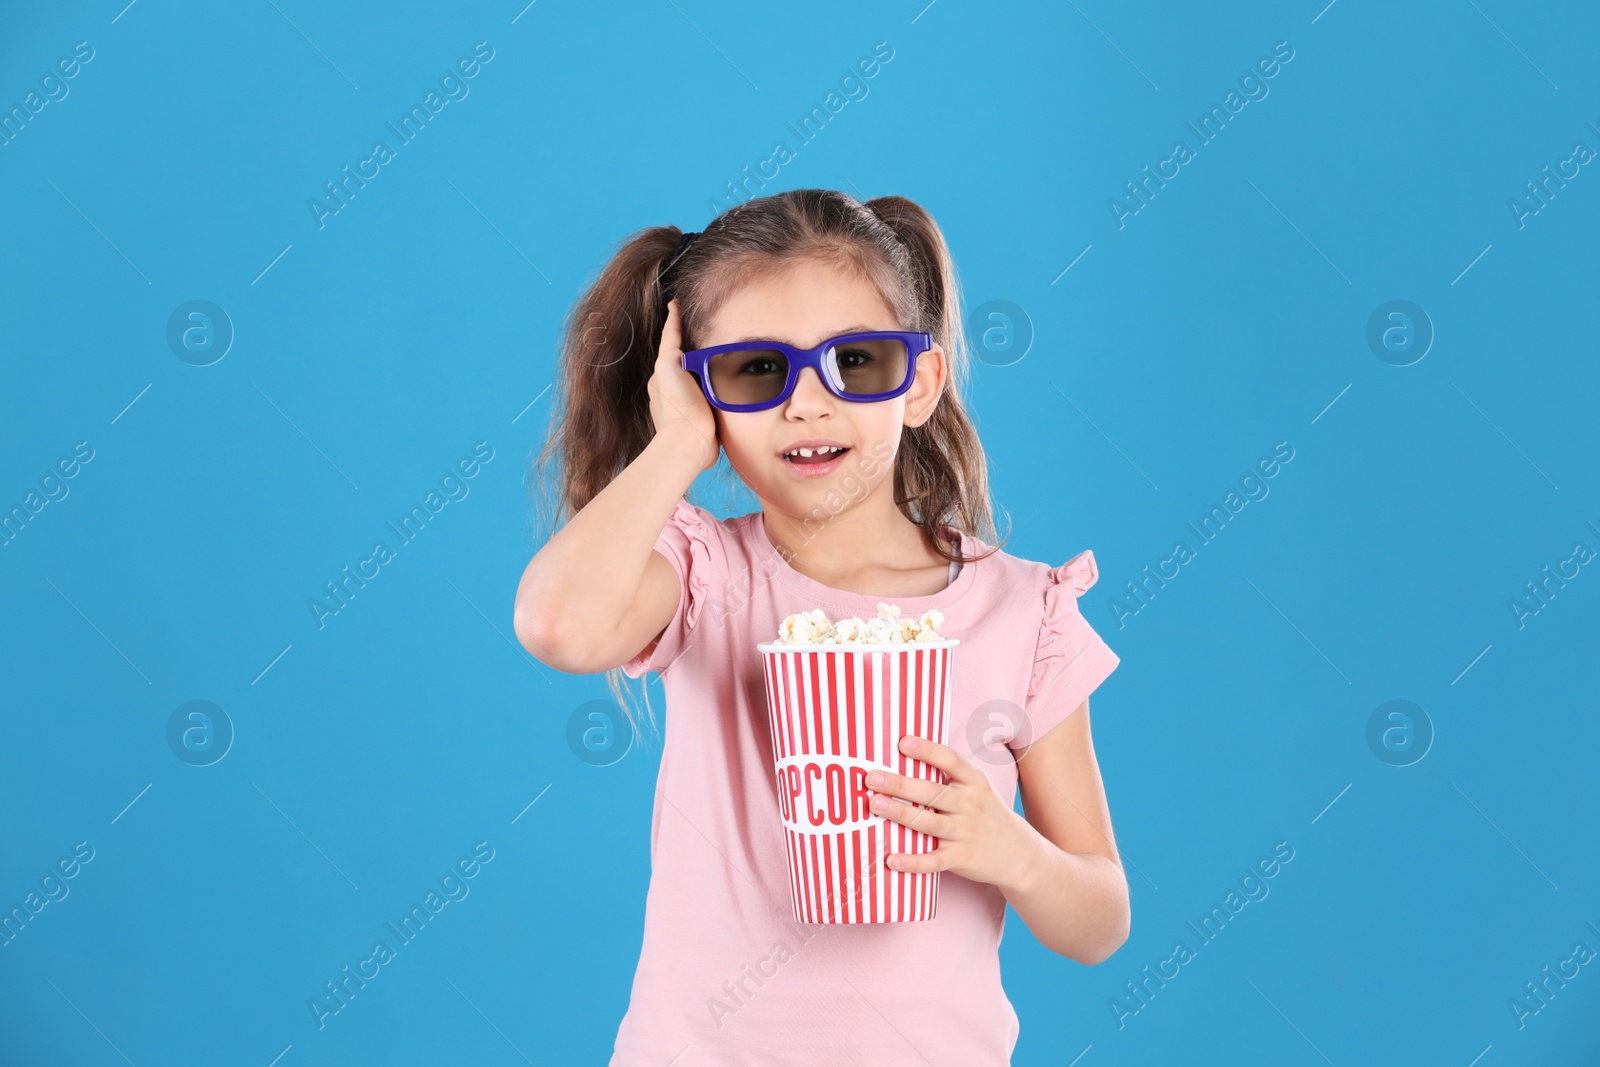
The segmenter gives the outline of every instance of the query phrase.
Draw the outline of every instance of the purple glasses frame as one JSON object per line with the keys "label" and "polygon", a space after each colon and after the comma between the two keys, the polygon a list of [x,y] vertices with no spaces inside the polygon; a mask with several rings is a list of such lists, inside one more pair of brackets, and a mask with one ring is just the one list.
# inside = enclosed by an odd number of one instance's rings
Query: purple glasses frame
{"label": "purple glasses frame", "polygon": [[[799,348],[779,341],[755,340],[721,345],[684,352],[681,360],[683,368],[696,376],[705,395],[712,406],[726,412],[752,412],[770,409],[788,400],[797,384],[800,372],[808,367],[814,369],[828,391],[840,399],[853,402],[878,402],[900,396],[908,390],[914,379],[917,357],[932,349],[932,338],[928,331],[868,331],[842,334],[826,340],[813,348]],[[774,350],[785,356],[788,364],[787,378],[781,392],[769,402],[753,404],[735,404],[724,402],[716,397],[710,383],[708,364],[711,358],[726,351]],[[897,339],[905,344],[908,352],[906,379],[895,388],[885,392],[862,394],[846,393],[838,383],[836,362],[831,368],[829,357],[835,347],[848,341]]]}

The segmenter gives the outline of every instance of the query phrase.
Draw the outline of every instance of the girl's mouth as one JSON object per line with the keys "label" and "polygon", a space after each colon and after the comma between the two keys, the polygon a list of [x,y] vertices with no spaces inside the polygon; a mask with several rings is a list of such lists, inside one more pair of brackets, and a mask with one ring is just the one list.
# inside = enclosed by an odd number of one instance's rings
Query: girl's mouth
{"label": "girl's mouth", "polygon": [[[850,448],[836,449],[806,449],[784,454],[781,458],[785,466],[803,477],[821,477],[834,471],[842,462],[844,456],[848,454]],[[808,451],[812,454],[808,456],[799,453]]]}

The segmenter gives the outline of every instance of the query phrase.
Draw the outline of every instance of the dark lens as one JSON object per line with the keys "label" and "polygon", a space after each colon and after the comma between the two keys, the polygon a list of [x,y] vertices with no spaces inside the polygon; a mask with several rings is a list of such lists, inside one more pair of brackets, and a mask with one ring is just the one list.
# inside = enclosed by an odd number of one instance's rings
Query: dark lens
{"label": "dark lens", "polygon": [[707,364],[713,393],[721,402],[738,405],[764,403],[779,395],[787,379],[788,360],[779,350],[749,349],[725,352],[712,356]]}
{"label": "dark lens", "polygon": [[867,339],[842,342],[833,349],[833,357],[842,391],[850,394],[863,395],[891,392],[903,384],[907,376],[908,352],[904,342],[897,339]]}

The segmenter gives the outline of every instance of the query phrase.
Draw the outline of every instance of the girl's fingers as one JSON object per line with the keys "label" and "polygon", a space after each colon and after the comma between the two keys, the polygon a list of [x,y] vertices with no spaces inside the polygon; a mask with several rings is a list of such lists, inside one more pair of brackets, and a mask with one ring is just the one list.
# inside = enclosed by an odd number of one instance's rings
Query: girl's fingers
{"label": "girl's fingers", "polygon": [[869,780],[868,787],[872,792],[887,794],[915,803],[934,807],[942,811],[952,811],[955,794],[952,788],[954,782],[947,784],[883,771],[883,784],[873,786]]}
{"label": "girl's fingers", "polygon": [[715,464],[720,454],[717,425],[712,409],[696,376],[682,367],[682,340],[680,307],[677,298],[668,301],[666,317],[662,327],[654,369],[648,385],[652,418],[658,431],[667,426],[680,423],[694,431],[705,450],[705,461],[701,469],[708,469]]}
{"label": "girl's fingers", "polygon": [[977,781],[972,772],[977,769],[968,759],[954,748],[913,735],[906,735],[901,740],[900,751],[945,772],[952,782]]}
{"label": "girl's fingers", "polygon": [[918,831],[937,837],[942,837],[949,833],[952,823],[952,816],[890,797],[874,797],[871,809],[874,813]]}
{"label": "girl's fingers", "polygon": [[893,853],[885,858],[886,866],[893,870],[905,873],[927,873],[946,869],[945,858],[941,853],[949,851],[946,849],[936,849],[930,852],[917,854],[909,853]]}
{"label": "girl's fingers", "polygon": [[658,347],[658,361],[667,360],[673,366],[679,365],[681,357],[681,327],[679,317],[677,300],[675,296],[668,304],[667,313]]}

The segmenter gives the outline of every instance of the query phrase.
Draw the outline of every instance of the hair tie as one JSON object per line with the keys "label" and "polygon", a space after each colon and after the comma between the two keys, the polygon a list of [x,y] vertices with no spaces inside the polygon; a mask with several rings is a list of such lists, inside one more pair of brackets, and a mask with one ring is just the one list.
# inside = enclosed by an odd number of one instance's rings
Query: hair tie
{"label": "hair tie", "polygon": [[700,235],[700,231],[682,232],[672,253],[658,275],[658,289],[665,293],[667,279],[672,276],[679,261],[693,244],[696,238]]}

